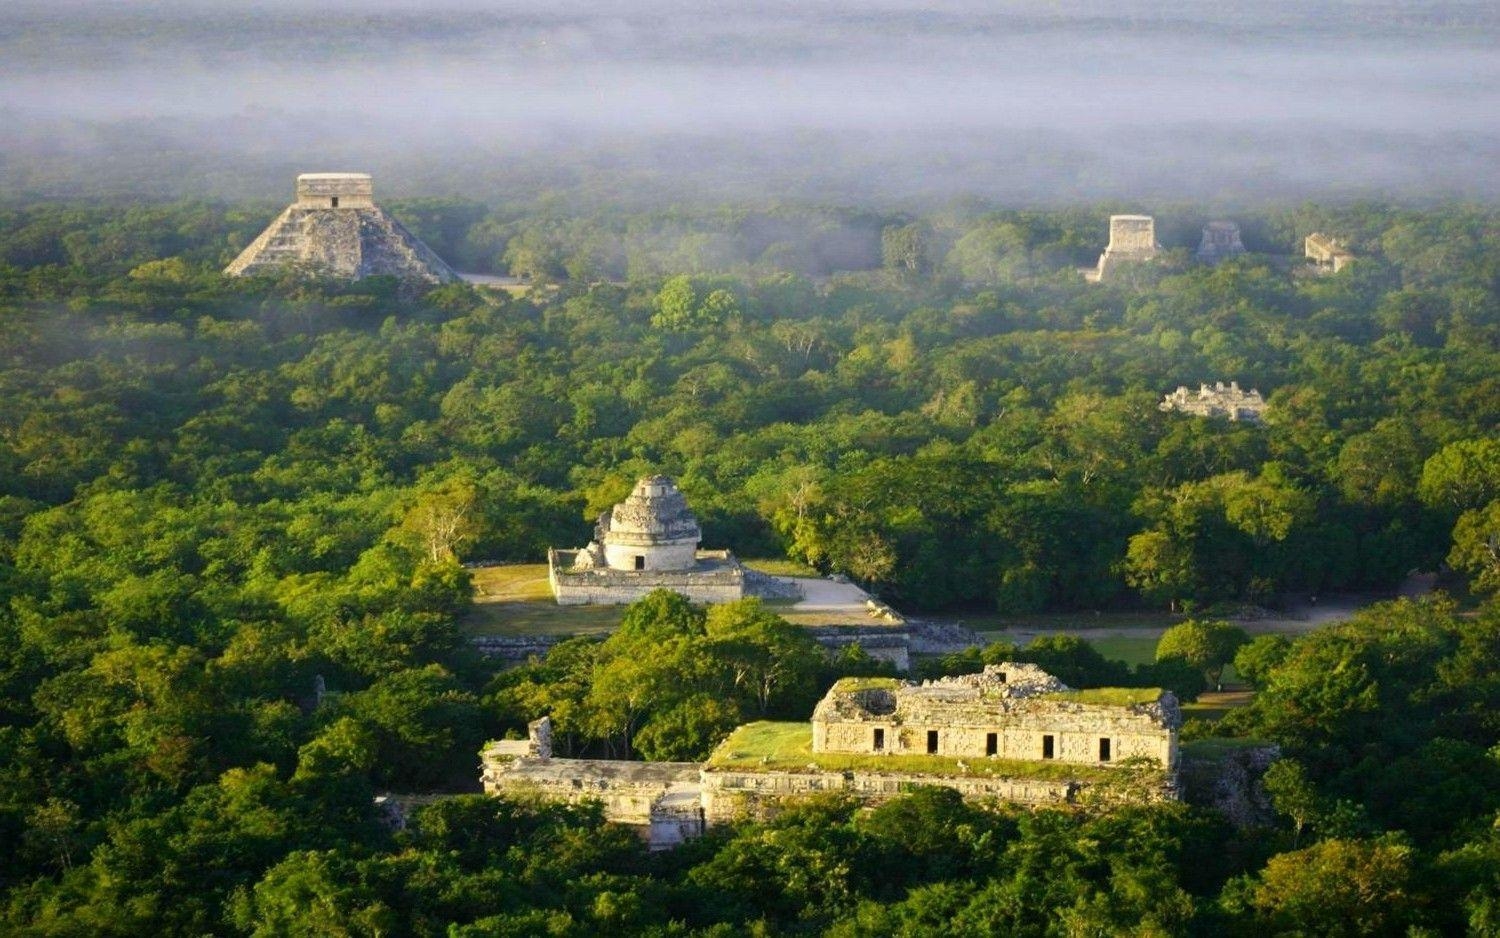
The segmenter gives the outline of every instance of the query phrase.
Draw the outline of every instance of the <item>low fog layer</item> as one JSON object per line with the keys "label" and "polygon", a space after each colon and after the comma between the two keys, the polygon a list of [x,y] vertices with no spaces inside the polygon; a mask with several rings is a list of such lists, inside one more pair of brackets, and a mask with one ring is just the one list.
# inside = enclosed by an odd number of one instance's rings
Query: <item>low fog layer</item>
{"label": "low fog layer", "polygon": [[773,196],[889,200],[977,196],[1034,204],[1090,198],[1286,199],[1311,196],[1500,197],[1500,13],[1491,2],[1258,3],[1239,10],[1184,2],[862,3],[607,4],[445,2],[423,9],[395,0],[264,0],[228,5],[206,0],[135,2],[10,0],[0,11],[0,181],[13,194],[281,195],[294,169],[357,168],[379,172],[384,193],[468,193],[492,200],[524,188],[619,190],[628,198]]}

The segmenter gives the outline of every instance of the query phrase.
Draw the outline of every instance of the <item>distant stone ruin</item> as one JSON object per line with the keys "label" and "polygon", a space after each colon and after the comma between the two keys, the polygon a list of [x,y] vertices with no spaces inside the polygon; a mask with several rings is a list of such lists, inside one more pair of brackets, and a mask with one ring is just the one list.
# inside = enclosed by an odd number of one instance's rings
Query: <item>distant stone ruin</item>
{"label": "distant stone ruin", "polygon": [[983,673],[917,683],[888,678],[847,678],[835,683],[815,709],[811,723],[752,723],[740,727],[702,764],[551,758],[549,722],[533,722],[529,740],[490,743],[482,753],[482,785],[487,794],[533,795],[565,801],[599,800],[609,820],[635,827],[654,848],[671,847],[713,825],[772,815],[789,802],[822,792],[841,791],[875,804],[924,784],[956,789],[964,798],[1032,805],[1139,802],[1178,799],[1180,707],[1172,692],[1151,688],[1106,688],[1075,691],[1035,665],[1007,662],[986,667]]}
{"label": "distant stone ruin", "polygon": [[374,276],[391,276],[406,282],[437,284],[459,280],[458,275],[430,249],[373,202],[373,177],[360,173],[310,173],[297,176],[295,201],[223,271],[227,276],[252,276],[297,269],[313,276],[352,281]]}
{"label": "distant stone ruin", "polygon": [[1197,392],[1181,385],[1158,405],[1163,412],[1180,412],[1202,417],[1218,418],[1258,424],[1262,422],[1267,405],[1259,390],[1244,391],[1232,380],[1227,387],[1223,382],[1217,382],[1213,385],[1201,384]]}
{"label": "distant stone ruin", "polygon": [[1122,265],[1153,261],[1161,249],[1154,236],[1154,217],[1145,215],[1115,215],[1110,217],[1110,240],[1095,269],[1085,274],[1092,283],[1106,281],[1121,271]]}
{"label": "distant stone ruin", "polygon": [[747,572],[729,550],[700,551],[701,528],[672,479],[659,475],[640,479],[627,499],[600,515],[595,528],[595,539],[580,550],[549,550],[549,579],[558,605],[630,603],[661,587],[678,592],[697,602],[722,603],[745,598]]}
{"label": "distant stone ruin", "polygon": [[1201,263],[1216,264],[1226,259],[1246,253],[1246,249],[1241,240],[1240,230],[1237,224],[1231,221],[1209,221],[1203,229],[1202,236],[1196,257]]}
{"label": "distant stone ruin", "polygon": [[1348,249],[1345,241],[1320,233],[1312,233],[1305,238],[1304,247],[1305,256],[1319,271],[1336,273],[1344,269],[1355,257]]}

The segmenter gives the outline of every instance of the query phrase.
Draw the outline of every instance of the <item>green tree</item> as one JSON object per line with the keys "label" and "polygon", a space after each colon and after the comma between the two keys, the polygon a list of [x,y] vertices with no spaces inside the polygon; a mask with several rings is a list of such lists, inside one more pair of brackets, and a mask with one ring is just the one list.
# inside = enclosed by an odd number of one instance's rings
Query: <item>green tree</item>
{"label": "green tree", "polygon": [[1209,685],[1219,686],[1224,668],[1234,660],[1236,652],[1251,641],[1243,629],[1222,621],[1187,620],[1166,630],[1158,641],[1155,654],[1157,662],[1172,658],[1180,658],[1193,667],[1201,670]]}
{"label": "green tree", "polygon": [[1412,893],[1413,851],[1398,843],[1328,840],[1302,850],[1273,856],[1260,875],[1252,903],[1265,924],[1278,930],[1333,936],[1403,935],[1416,916],[1416,904]]}

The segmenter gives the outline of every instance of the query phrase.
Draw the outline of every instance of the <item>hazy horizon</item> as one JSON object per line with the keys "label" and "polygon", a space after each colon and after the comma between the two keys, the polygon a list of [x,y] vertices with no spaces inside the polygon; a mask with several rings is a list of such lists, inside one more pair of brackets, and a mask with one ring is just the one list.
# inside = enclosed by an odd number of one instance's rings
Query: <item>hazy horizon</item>
{"label": "hazy horizon", "polygon": [[1177,198],[1236,202],[1365,196],[1397,199],[1500,198],[1500,11],[1484,3],[1265,3],[1244,11],[1186,3],[1031,2],[1006,4],[816,3],[737,4],[708,11],[685,3],[555,5],[448,2],[421,10],[395,0],[262,0],[228,9],[205,0],[120,3],[18,0],[0,13],[0,186],[11,195],[282,197],[295,170],[368,169],[387,194],[468,194],[491,202],[540,188],[633,199],[773,197],[883,202],[968,196],[1018,204]]}

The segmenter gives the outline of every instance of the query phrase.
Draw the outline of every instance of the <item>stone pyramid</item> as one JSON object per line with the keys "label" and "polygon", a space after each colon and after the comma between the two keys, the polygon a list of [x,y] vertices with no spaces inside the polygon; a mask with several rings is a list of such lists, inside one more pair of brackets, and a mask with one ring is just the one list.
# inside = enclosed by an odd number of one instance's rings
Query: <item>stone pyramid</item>
{"label": "stone pyramid", "polygon": [[296,201],[281,213],[223,272],[229,276],[254,276],[290,266],[315,275],[350,280],[374,276],[393,276],[407,282],[448,283],[460,277],[439,257],[386,212],[374,204],[372,176],[358,173],[310,173],[297,176]]}

